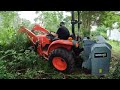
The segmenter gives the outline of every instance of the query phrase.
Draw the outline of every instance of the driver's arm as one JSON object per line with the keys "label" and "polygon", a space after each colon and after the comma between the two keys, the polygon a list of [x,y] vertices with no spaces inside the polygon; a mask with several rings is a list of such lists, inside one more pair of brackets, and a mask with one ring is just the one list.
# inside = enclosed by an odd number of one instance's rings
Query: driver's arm
{"label": "driver's arm", "polygon": [[51,32],[52,35],[56,37],[58,37],[58,34]]}

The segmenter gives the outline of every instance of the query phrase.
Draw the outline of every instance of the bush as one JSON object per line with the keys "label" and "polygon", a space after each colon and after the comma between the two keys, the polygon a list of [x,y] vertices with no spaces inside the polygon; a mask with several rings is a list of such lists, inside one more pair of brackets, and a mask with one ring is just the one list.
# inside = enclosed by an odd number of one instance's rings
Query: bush
{"label": "bush", "polygon": [[14,50],[8,50],[3,52],[2,51],[0,52],[4,55],[2,57],[1,55],[0,62],[0,66],[1,64],[0,69],[0,78],[10,78],[14,79],[14,78],[18,79],[31,78],[31,79],[36,78],[42,78],[47,77],[43,74],[48,73],[52,73],[50,72],[54,73],[54,71],[48,67],[48,62],[44,62],[46,61],[44,59],[39,57],[39,56],[36,52],[27,50],[26,49],[24,53],[18,53]]}
{"label": "bush", "polygon": [[101,33],[99,34],[102,35],[105,39],[109,39],[107,37],[107,28],[105,26],[101,26],[96,29],[96,30]]}
{"label": "bush", "polygon": [[98,31],[91,31],[91,36],[96,36],[100,35],[100,32]]}
{"label": "bush", "polygon": [[120,62],[119,60],[118,64],[117,64],[115,69],[112,75],[111,75],[113,79],[120,79]]}
{"label": "bush", "polygon": [[107,33],[107,28],[104,26],[99,26],[96,30],[99,32]]}

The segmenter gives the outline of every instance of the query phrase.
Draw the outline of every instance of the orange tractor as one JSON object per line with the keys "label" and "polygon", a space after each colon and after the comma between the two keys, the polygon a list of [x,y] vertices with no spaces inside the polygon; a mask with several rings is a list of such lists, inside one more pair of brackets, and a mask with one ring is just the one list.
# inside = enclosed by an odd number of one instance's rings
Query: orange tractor
{"label": "orange tractor", "polygon": [[[76,67],[76,62],[79,66],[80,67],[84,67],[90,70],[93,74],[97,74],[100,75],[108,73],[109,69],[109,66],[111,54],[110,50],[107,48],[109,48],[106,44],[98,43],[92,43],[92,41],[87,39],[84,39],[83,41],[84,47],[81,48],[79,45],[80,37],[75,35],[74,25],[78,23],[78,33],[79,31],[81,22],[80,21],[80,13],[78,10],[78,20],[75,20],[74,17],[74,11],[72,11],[72,18],[71,22],[72,26],[72,36],[69,37],[68,40],[64,40],[57,38],[50,32],[44,28],[38,25],[35,25],[32,30],[33,31],[29,30],[23,26],[20,28],[19,32],[23,32],[26,33],[26,34],[32,43],[32,47],[33,47],[35,51],[37,51],[39,55],[44,57],[45,59],[49,61],[50,65],[57,70],[62,72],[69,73],[73,72],[75,67]],[[81,60],[80,54],[83,50],[83,54],[82,56],[86,57],[82,59]],[[35,31],[39,31],[39,34],[36,34],[34,33]],[[104,58],[103,56],[104,54]],[[103,60],[104,59],[106,60]]]}
{"label": "orange tractor", "polygon": [[[78,41],[72,39],[74,38],[70,37],[69,36],[68,40],[62,40],[58,38],[54,38],[56,37],[50,33],[52,32],[50,32],[44,28],[36,24],[33,28],[32,31],[29,30],[23,26],[20,28],[19,32],[23,32],[27,34],[28,38],[31,40],[32,44],[32,45],[36,51],[37,51],[39,55],[44,57],[45,59],[49,60],[49,61],[51,65],[52,66],[56,69],[62,72],[66,72],[69,73],[73,71],[75,66],[75,59],[76,55],[75,55],[76,53],[74,52],[76,48],[80,47],[79,46]],[[41,32],[37,35],[33,32],[36,31],[38,31]]]}

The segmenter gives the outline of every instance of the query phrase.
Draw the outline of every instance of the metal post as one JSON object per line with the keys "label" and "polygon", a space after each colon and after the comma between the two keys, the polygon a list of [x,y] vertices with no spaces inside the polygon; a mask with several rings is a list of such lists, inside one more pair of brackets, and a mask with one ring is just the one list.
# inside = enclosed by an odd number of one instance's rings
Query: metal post
{"label": "metal post", "polygon": [[75,32],[74,26],[75,22],[74,24],[75,21],[74,16],[74,11],[72,11],[71,14],[72,14],[72,18],[71,22],[72,26],[72,30],[73,38],[75,38],[75,33],[74,30]]}
{"label": "metal post", "polygon": [[80,34],[80,11],[78,11],[78,37]]}

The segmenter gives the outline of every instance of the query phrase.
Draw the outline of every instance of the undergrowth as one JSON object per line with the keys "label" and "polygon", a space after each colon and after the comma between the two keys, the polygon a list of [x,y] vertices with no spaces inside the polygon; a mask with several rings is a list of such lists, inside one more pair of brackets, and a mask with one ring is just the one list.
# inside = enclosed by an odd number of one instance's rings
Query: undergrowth
{"label": "undergrowth", "polygon": [[[112,46],[112,57],[110,69],[110,74],[109,74],[104,77],[98,78],[100,77],[89,75],[87,75],[83,73],[79,73],[65,74],[58,72],[54,70],[49,67],[49,63],[43,58],[39,56],[36,52],[28,50],[29,45],[30,47],[30,42],[24,34],[20,34],[16,33],[13,29],[14,33],[12,34],[7,34],[7,36],[0,36],[1,40],[0,38],[0,79],[105,79],[120,78],[120,63],[116,63],[119,62],[119,53],[120,49],[119,46],[120,44],[117,42],[109,41],[109,42]],[[2,33],[6,33],[6,30],[5,32],[3,31]],[[3,39],[6,38],[8,39]],[[117,45],[118,47],[115,46]]]}

